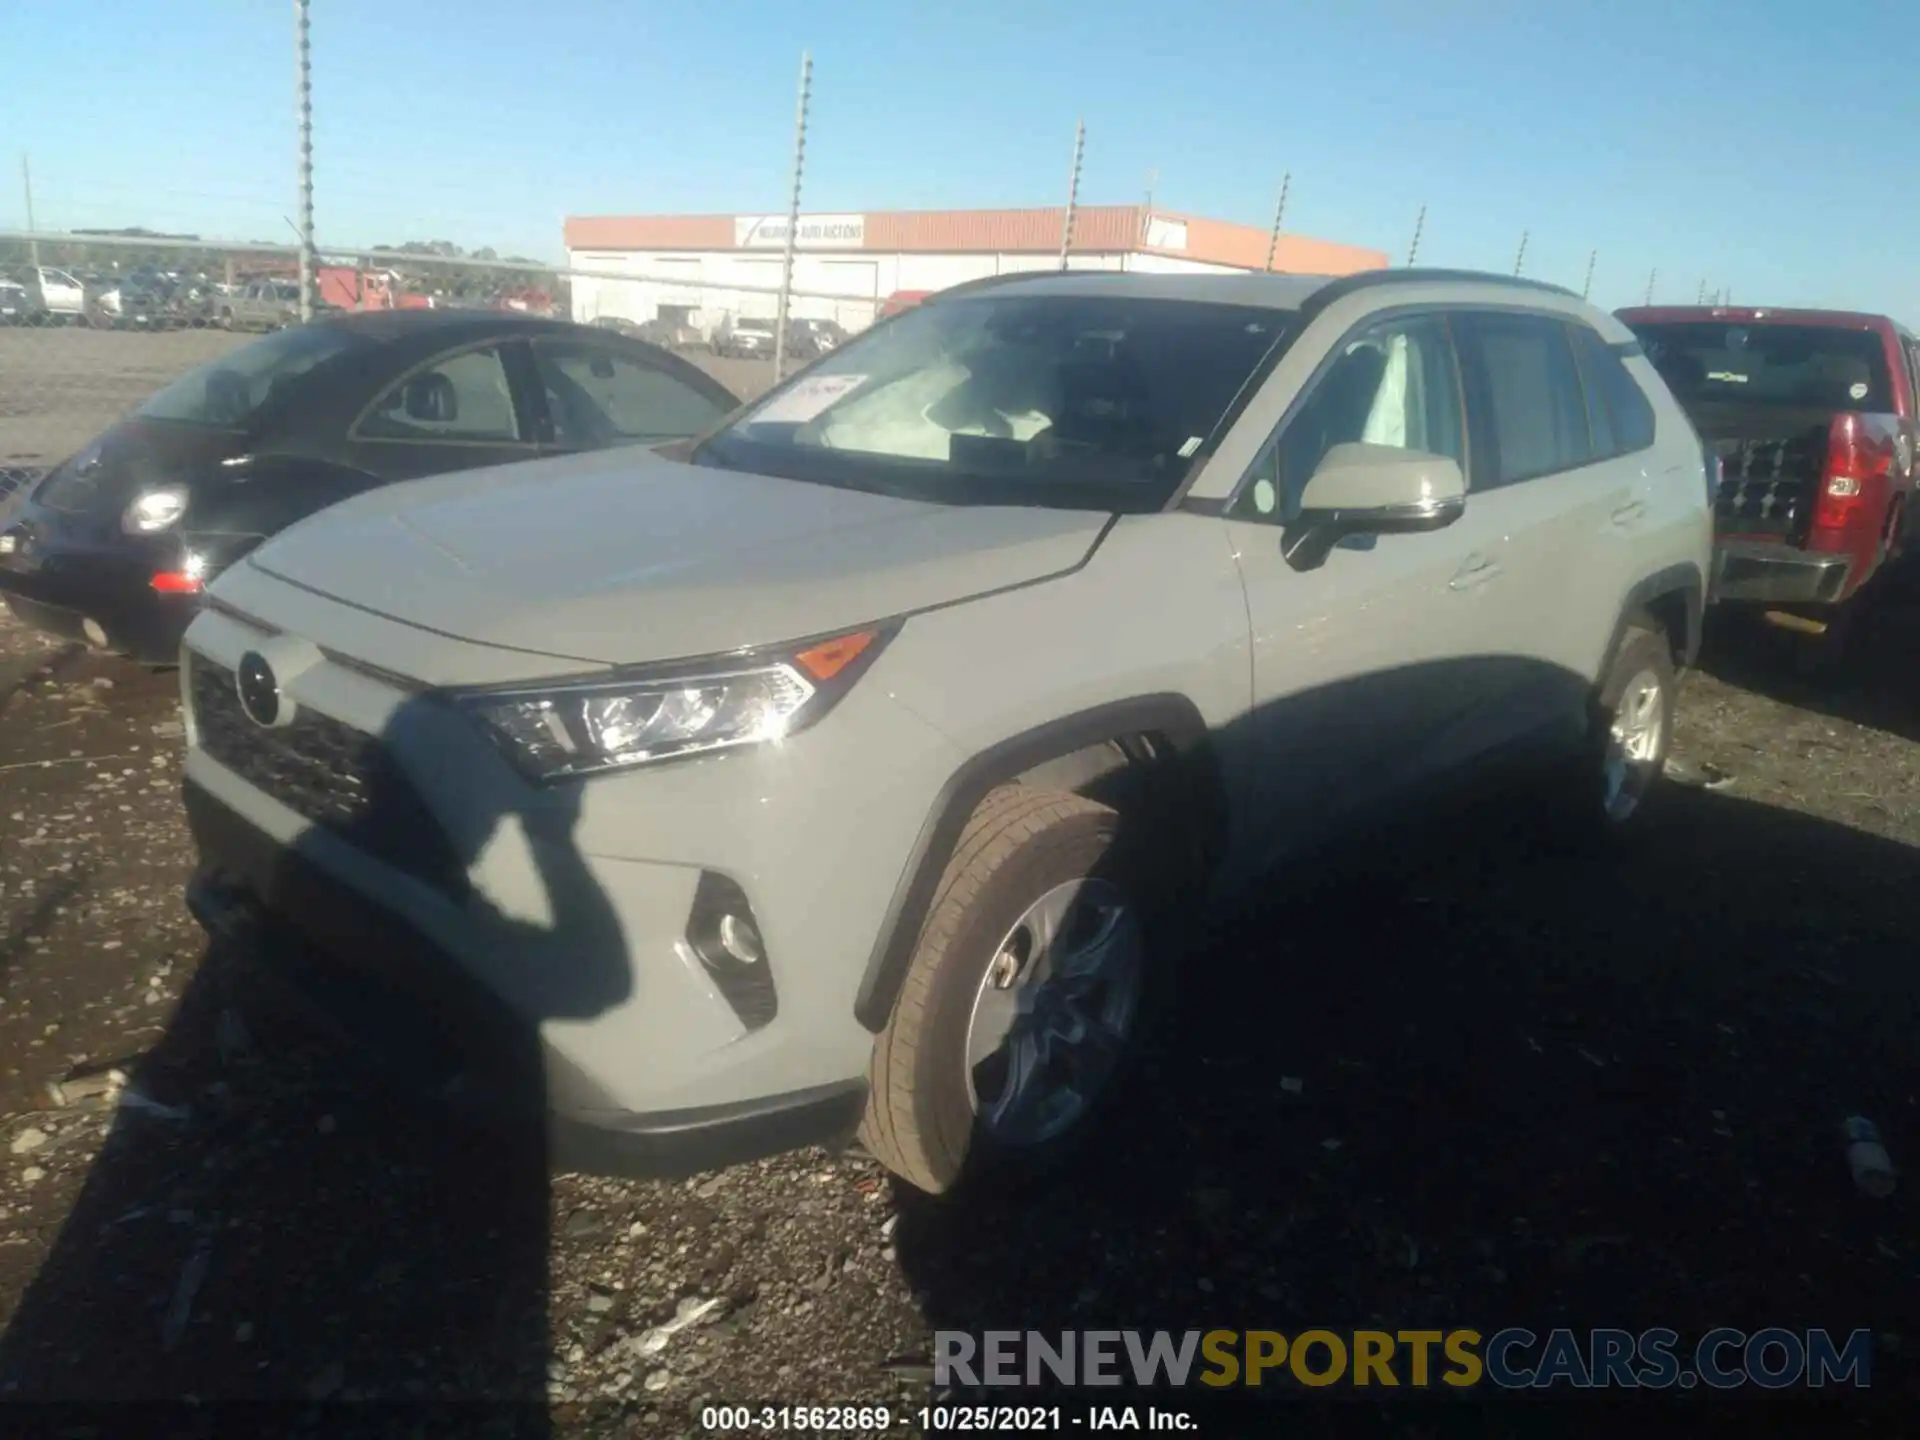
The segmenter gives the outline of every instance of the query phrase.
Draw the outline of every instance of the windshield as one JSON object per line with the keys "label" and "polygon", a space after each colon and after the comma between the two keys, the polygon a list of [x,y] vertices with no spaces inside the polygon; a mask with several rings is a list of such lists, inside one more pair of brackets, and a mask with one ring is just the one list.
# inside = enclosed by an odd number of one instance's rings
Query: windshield
{"label": "windshield", "polygon": [[245,428],[268,402],[283,393],[299,376],[359,343],[351,333],[330,328],[298,327],[277,332],[192,371],[152,396],[133,413],[142,418],[225,428]]}
{"label": "windshield", "polygon": [[1634,328],[1650,361],[1682,403],[1727,401],[1770,407],[1889,413],[1894,409],[1889,372],[1882,337],[1873,331],[1801,324],[1743,324],[1720,322],[1638,324]]}
{"label": "windshield", "polygon": [[1002,295],[923,305],[845,344],[706,443],[697,458],[705,463],[946,503],[1024,504],[1137,512],[1158,509],[1286,329],[1286,313],[1260,308],[1111,296]]}

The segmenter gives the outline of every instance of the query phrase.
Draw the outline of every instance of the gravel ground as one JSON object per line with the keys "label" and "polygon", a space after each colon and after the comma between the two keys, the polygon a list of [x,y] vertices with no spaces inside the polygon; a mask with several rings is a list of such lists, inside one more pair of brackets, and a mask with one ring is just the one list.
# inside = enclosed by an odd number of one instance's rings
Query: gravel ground
{"label": "gravel ground", "polygon": [[[1760,655],[1729,652],[1688,682],[1681,752],[1732,777],[1726,789],[1670,786],[1633,855],[1605,864],[1530,851],[1495,823],[1220,928],[1134,1097],[1124,1133],[1044,1189],[960,1208],[901,1193],[864,1159],[809,1152],[677,1184],[547,1179],[531,1143],[470,1136],[394,1098],[285,1009],[259,972],[272,955],[209,955],[178,901],[190,858],[177,803],[179,728],[173,677],[47,646],[12,625],[1,630],[0,928],[0,1395],[12,1397],[471,1398],[518,1400],[522,1433],[695,1433],[703,1400],[906,1401],[923,1397],[933,1327],[1627,1325],[1876,1327],[1876,1391],[1911,1392],[1912,1190],[1875,1204],[1851,1189],[1835,1130],[1846,1113],[1874,1116],[1897,1157],[1920,1154],[1912,1070],[1920,780],[1913,699],[1888,692],[1878,663],[1809,703]],[[113,1065],[133,1080],[115,1108],[51,1107],[46,1082]],[[1870,654],[1899,657],[1920,629],[1896,613],[1870,639]]]}

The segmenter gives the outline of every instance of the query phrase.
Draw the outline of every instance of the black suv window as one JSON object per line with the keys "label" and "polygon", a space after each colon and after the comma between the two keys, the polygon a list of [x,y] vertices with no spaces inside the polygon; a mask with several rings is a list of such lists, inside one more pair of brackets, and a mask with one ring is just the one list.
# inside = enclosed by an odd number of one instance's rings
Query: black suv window
{"label": "black suv window", "polygon": [[1600,335],[1585,325],[1575,323],[1568,326],[1585,390],[1593,437],[1593,458],[1597,460],[1634,453],[1653,445],[1655,422],[1651,406],[1620,358]]}
{"label": "black suv window", "polygon": [[1551,475],[1588,464],[1594,458],[1585,395],[1565,326],[1555,319],[1536,315],[1469,313],[1455,318],[1456,331],[1465,349],[1474,390],[1473,435],[1476,458],[1472,488],[1484,490]]}

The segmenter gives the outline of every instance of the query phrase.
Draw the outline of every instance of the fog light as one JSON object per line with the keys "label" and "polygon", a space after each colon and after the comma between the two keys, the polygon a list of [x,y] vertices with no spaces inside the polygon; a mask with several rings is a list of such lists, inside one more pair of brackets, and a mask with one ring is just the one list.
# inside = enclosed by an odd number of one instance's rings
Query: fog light
{"label": "fog light", "polygon": [[702,871],[685,928],[686,941],[709,978],[749,1031],[768,1024],[777,1013],[778,1003],[772,964],[750,903],[740,886],[728,877],[712,871]]}
{"label": "fog light", "polygon": [[719,921],[717,936],[720,946],[734,959],[744,964],[757,964],[765,957],[760,937],[751,922],[735,914],[725,914]]}

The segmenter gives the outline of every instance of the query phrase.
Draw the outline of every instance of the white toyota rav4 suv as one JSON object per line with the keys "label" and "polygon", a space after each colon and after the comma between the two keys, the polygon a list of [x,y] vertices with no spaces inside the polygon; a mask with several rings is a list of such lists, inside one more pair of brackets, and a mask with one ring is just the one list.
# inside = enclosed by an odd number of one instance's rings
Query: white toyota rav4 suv
{"label": "white toyota rav4 suv", "polygon": [[1525,761],[1599,831],[1628,823],[1666,755],[1677,673],[1694,655],[1710,558],[1712,461],[1622,324],[1556,287],[1485,275],[1392,270],[1349,277],[1033,274],[957,287],[853,339],[673,457],[638,449],[552,458],[378,489],[299,523],[223,574],[185,642],[186,798],[202,860],[189,903],[210,929],[298,937],[263,953],[383,1047],[493,1100],[538,1108],[564,1168],[672,1174],[852,1134],[908,1181],[939,1192],[982,1167],[1048,1160],[1088,1128],[1152,1017],[1170,907],[1224,898],[1291,857],[1429,794]]}

